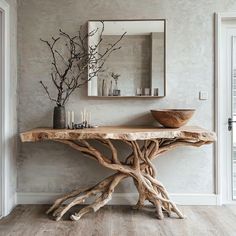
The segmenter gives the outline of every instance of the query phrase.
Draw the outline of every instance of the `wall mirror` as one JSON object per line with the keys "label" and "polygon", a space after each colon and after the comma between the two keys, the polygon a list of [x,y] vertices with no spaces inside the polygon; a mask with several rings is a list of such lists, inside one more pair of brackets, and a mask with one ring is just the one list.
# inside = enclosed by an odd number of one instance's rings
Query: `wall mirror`
{"label": "wall mirror", "polygon": [[[166,95],[166,20],[110,20],[108,21],[88,21],[88,32],[96,31],[96,34],[88,38],[88,46],[90,48],[99,43],[99,47],[96,49],[98,54],[104,52],[108,46],[117,41],[124,34],[125,34],[116,46],[120,46],[121,48],[113,52],[106,61],[102,71],[88,82],[88,96],[107,97],[162,97]],[[88,73],[92,73],[94,69],[89,67]],[[100,42],[101,36],[102,34],[102,41]]]}

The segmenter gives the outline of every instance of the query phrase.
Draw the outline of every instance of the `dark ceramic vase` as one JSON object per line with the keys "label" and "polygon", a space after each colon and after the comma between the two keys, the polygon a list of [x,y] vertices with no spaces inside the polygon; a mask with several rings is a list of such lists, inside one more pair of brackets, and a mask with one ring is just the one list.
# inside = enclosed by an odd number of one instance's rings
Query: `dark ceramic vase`
{"label": "dark ceramic vase", "polygon": [[65,107],[63,106],[56,106],[55,108],[54,106],[53,122],[53,129],[65,129],[66,127],[66,118]]}

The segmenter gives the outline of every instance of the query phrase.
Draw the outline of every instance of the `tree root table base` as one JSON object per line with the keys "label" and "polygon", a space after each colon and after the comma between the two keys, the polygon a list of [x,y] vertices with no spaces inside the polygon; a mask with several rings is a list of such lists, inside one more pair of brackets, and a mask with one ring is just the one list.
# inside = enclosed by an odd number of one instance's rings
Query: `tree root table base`
{"label": "tree root table base", "polygon": [[[131,177],[138,191],[139,195],[138,201],[135,207],[138,209],[144,206],[145,201],[149,201],[155,208],[156,212],[156,216],[159,220],[164,218],[164,212],[169,216],[173,213],[182,219],[184,216],[178,208],[175,203],[170,200],[167,191],[163,185],[157,178],[157,172],[155,167],[152,163],[153,159],[179,146],[194,146],[198,147],[205,144],[212,143],[215,139],[215,133],[196,127],[187,127],[176,129],[172,129],[140,127],[101,127],[96,129],[76,130],[35,129],[21,134],[21,140],[24,142],[44,140],[51,140],[65,144],[95,160],[101,165],[114,171],[115,173],[94,186],[86,189],[78,189],[56,200],[47,212],[52,214],[58,222],[72,207],[83,203],[90,198],[96,199],[90,204],[85,206],[78,212],[71,215],[70,218],[75,221],[79,220],[82,216],[91,211],[95,212],[106,204],[112,199],[112,195],[117,185],[126,178]],[[131,149],[131,154],[122,161],[117,150],[111,140],[119,140],[125,143]],[[111,157],[106,156],[91,144],[90,139],[96,140],[111,151]]]}

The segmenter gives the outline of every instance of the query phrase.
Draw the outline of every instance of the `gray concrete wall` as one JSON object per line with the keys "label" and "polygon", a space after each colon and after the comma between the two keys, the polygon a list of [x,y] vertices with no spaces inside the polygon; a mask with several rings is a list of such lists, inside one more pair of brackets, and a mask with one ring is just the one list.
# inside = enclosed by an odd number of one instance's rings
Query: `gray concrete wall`
{"label": "gray concrete wall", "polygon": [[[189,124],[194,125],[200,125],[213,131],[214,125],[214,38],[214,12],[236,10],[236,0],[203,0],[195,1],[183,0],[179,1],[167,0],[121,0],[117,1],[101,0],[86,1],[80,0],[52,0],[48,1],[30,0],[19,0],[18,17],[19,81],[19,91],[18,124],[20,132],[39,126],[52,126],[52,112],[54,104],[50,103],[39,84],[39,80],[48,80],[50,67],[48,59],[49,53],[43,44],[39,41],[40,37],[47,39],[56,34],[60,27],[70,33],[76,32],[81,24],[85,24],[89,19],[148,19],[163,18],[167,19],[167,96],[162,99],[114,99],[110,100],[102,99],[94,99],[86,97],[87,87],[82,88],[75,93],[68,103],[67,108],[73,109],[78,116],[84,107],[92,111],[93,122],[100,125],[139,124],[149,124],[154,122],[148,110],[158,108],[197,108],[196,114]],[[18,158],[18,192],[63,192],[78,186],[82,186],[93,183],[110,173],[90,160],[80,155],[62,144],[46,143],[34,143],[20,144],[20,150]],[[173,193],[214,193],[214,164],[213,145],[200,148],[180,148],[156,160],[155,164],[158,168],[158,175],[161,181],[166,185],[168,190]],[[198,101],[198,94],[200,90],[208,91],[210,98],[206,101]],[[118,190],[124,192],[133,192],[132,184],[128,182]]]}

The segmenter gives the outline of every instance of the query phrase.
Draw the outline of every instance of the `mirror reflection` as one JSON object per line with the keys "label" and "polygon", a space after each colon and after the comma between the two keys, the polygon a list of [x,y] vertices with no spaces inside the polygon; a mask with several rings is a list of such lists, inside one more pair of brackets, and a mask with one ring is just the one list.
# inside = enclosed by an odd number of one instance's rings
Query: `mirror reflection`
{"label": "mirror reflection", "polygon": [[[119,42],[114,46],[114,51],[107,59],[102,71],[96,77],[92,78],[88,85],[88,96],[121,97],[161,97],[165,96],[165,24],[165,20],[144,20],[140,21],[136,20],[131,20],[129,21],[89,21],[88,26],[88,33],[97,29],[97,34],[89,38],[88,44],[90,48],[98,43],[101,37],[98,36],[102,34],[102,40],[99,44],[98,50],[98,54],[104,53],[105,50],[112,44]],[[87,73],[91,73],[91,67]]]}

